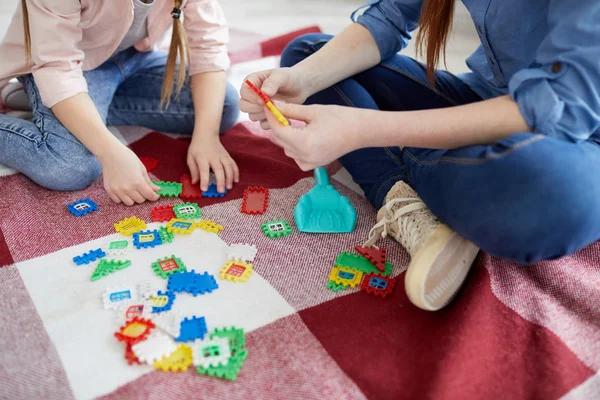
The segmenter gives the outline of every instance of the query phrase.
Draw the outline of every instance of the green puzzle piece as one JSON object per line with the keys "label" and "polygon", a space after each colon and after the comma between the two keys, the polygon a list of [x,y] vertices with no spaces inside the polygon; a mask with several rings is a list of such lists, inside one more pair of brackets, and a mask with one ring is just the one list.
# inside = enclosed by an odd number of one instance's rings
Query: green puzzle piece
{"label": "green puzzle piece", "polygon": [[121,261],[115,260],[111,260],[101,259],[91,276],[91,281],[95,281],[112,273],[130,266],[132,261],[128,260]]}
{"label": "green puzzle piece", "polygon": [[343,252],[337,256],[335,262],[335,266],[343,266],[347,267],[361,271],[365,274],[373,273],[382,275],[383,276],[390,276],[392,269],[393,265],[387,261],[385,264],[385,270],[382,272],[378,270],[375,266],[364,257],[359,255],[353,254],[347,252]]}
{"label": "green puzzle piece", "polygon": [[157,186],[161,187],[161,190],[157,192],[160,196],[167,197],[177,197],[181,194],[182,190],[182,184],[175,182],[155,181],[151,181]]}
{"label": "green puzzle piece", "polygon": [[202,366],[197,367],[197,372],[204,375],[230,380],[235,380],[246,358],[248,353],[246,349],[244,349],[245,343],[245,339],[244,330],[233,327],[230,328],[216,329],[210,334],[210,340],[219,337],[228,339],[232,356],[228,360],[227,364],[218,366],[217,367],[211,366],[207,368],[201,367]]}

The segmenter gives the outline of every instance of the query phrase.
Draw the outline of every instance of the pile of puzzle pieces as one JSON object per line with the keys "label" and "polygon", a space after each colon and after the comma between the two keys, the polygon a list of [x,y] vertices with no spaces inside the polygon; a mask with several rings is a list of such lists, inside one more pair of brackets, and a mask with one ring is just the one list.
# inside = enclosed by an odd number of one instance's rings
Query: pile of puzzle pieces
{"label": "pile of puzzle pieces", "polygon": [[358,254],[354,254],[347,252],[343,252],[337,256],[326,287],[334,292],[357,287],[369,294],[383,298],[392,293],[396,282],[396,278],[391,278],[392,264],[386,261],[386,248],[357,246],[355,248]]}

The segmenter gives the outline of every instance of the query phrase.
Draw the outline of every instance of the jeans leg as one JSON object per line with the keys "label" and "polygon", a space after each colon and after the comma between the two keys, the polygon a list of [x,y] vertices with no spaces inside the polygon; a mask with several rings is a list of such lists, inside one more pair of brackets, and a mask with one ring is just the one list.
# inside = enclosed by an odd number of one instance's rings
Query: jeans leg
{"label": "jeans leg", "polygon": [[[412,110],[445,107],[482,100],[456,77],[449,73],[442,71],[437,71],[435,91],[428,82],[425,69],[423,65],[408,57],[396,55],[375,67],[344,80],[308,98],[306,104],[329,104],[390,111]],[[403,163],[400,147],[361,149],[343,156],[339,160],[350,173],[356,183],[360,185],[370,202],[378,209],[383,204],[386,194],[397,181],[405,179],[406,172]],[[306,34],[292,41],[283,52],[281,62],[282,68],[294,65],[313,54],[326,44],[333,36],[321,34]]]}
{"label": "jeans leg", "polygon": [[[189,78],[176,98],[174,95],[169,106],[165,111],[160,108],[162,82],[167,58],[167,53],[157,51],[149,53],[139,53],[135,55],[137,68],[130,73],[118,89],[110,106],[108,117],[109,124],[120,125],[138,125],[164,132],[191,134],[194,128],[194,109]],[[236,124],[239,113],[237,104],[239,97],[237,91],[228,82],[219,132],[223,133]]]}
{"label": "jeans leg", "polygon": [[568,255],[600,238],[600,183],[596,171],[600,170],[600,145],[592,141],[575,144],[529,133],[514,135],[489,146],[473,146],[450,150],[435,150],[406,148],[403,155],[409,182],[436,216],[466,238],[493,255],[525,264]]}

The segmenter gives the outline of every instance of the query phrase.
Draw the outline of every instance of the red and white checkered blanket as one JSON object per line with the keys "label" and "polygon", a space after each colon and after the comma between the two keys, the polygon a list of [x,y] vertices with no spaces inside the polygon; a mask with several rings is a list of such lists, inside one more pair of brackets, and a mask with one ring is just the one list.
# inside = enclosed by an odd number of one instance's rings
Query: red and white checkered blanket
{"label": "red and white checkered blanket", "polygon": [[[357,229],[350,235],[313,235],[299,233],[273,240],[264,236],[259,225],[267,220],[283,218],[293,225],[293,208],[298,198],[312,187],[314,181],[266,139],[250,134],[251,125],[243,122],[224,135],[223,142],[240,166],[242,181],[222,199],[201,199],[202,215],[225,226],[221,233],[176,239],[170,246],[131,252],[132,267],[92,283],[87,272],[72,264],[71,257],[101,246],[114,231],[112,223],[133,214],[150,222],[150,210],[158,204],[144,204],[130,208],[111,203],[100,181],[82,192],[64,193],[45,191],[18,173],[0,178],[0,399],[243,399],[600,399],[600,245],[596,243],[570,257],[523,268],[483,254],[479,256],[463,290],[452,304],[436,313],[423,312],[410,304],[403,290],[403,275],[409,258],[396,242],[384,241],[398,281],[394,294],[383,300],[352,289],[335,293],[324,288],[336,255],[363,241],[375,219],[375,211],[363,197],[343,184],[338,165],[330,167],[333,185],[353,202],[358,212]],[[209,328],[234,325],[245,329],[249,355],[236,381],[230,382],[197,374],[193,369],[178,373],[165,373],[146,366],[128,366],[123,358],[123,347],[111,336],[117,326],[112,312],[103,309],[101,295],[108,285],[146,280],[153,275],[149,262],[173,253],[184,260],[188,268],[218,275],[226,243],[250,243],[259,247],[252,277],[245,283],[219,282],[220,288],[207,296],[189,297],[175,306],[205,317]],[[129,146],[139,155],[159,159],[159,165],[152,173],[160,180],[177,180],[185,171],[187,141],[130,127],[120,131],[127,138],[140,138]],[[239,213],[243,190],[250,185],[270,188],[269,208],[265,215],[250,216]],[[290,36],[244,47],[231,56],[237,62],[280,53]],[[100,211],[79,219],[67,213],[67,203],[87,197],[97,201]],[[158,205],[174,204],[176,200],[162,199]]]}

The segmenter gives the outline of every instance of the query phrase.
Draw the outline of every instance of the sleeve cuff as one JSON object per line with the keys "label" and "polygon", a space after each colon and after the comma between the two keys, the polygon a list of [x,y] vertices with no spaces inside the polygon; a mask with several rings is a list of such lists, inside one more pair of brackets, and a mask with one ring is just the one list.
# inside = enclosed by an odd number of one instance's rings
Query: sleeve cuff
{"label": "sleeve cuff", "polygon": [[42,102],[46,107],[50,108],[62,101],[81,93],[87,93],[88,89],[87,82],[84,77],[81,69],[77,69],[69,71],[63,71],[50,68],[33,69],[33,76],[37,87],[39,91]]}
{"label": "sleeve cuff", "polygon": [[206,72],[221,71],[227,71],[229,68],[231,63],[227,52],[224,51],[210,56],[205,53],[196,55],[192,53],[191,58],[189,65],[189,75],[191,76],[197,74]]}

